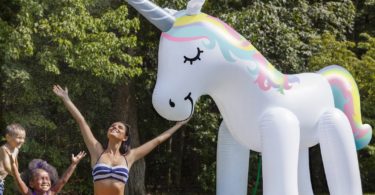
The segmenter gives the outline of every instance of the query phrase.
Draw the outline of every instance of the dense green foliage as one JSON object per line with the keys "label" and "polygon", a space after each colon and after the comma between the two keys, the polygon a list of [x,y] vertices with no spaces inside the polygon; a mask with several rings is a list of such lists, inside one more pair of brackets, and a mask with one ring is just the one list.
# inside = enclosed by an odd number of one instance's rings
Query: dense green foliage
{"label": "dense green foliage", "polygon": [[[151,106],[151,95],[156,78],[157,54],[160,32],[125,3],[115,0],[108,1],[90,0],[64,0],[60,1],[42,0],[2,0],[0,4],[0,47],[1,111],[0,126],[2,130],[10,122],[19,122],[27,128],[27,142],[21,150],[19,159],[22,170],[32,158],[42,158],[56,166],[60,173],[68,166],[71,153],[76,153],[80,150],[86,150],[76,125],[60,102],[52,93],[52,85],[56,83],[69,87],[71,96],[90,124],[95,134],[101,141],[105,140],[105,130],[121,109],[116,104],[122,96],[118,94],[124,85],[131,84],[131,93],[136,97],[136,111],[125,114],[137,116],[136,125],[139,129],[139,141],[142,143],[155,136],[173,124],[158,116]],[[217,17],[231,25],[245,37],[279,69],[286,73],[294,73],[306,71],[316,71],[327,65],[334,64],[342,65],[352,73],[359,86],[362,103],[362,114],[365,122],[375,128],[375,49],[374,12],[375,4],[373,0],[358,1],[342,0],[294,0],[290,1],[278,0],[221,0],[219,1],[207,1],[202,11]],[[190,192],[214,194],[215,190],[217,129],[220,123],[221,118],[213,101],[208,97],[203,97],[198,104],[193,118],[183,130],[177,132],[171,140],[160,146],[146,158],[146,174],[145,183],[147,191]],[[375,147],[373,143],[367,148],[359,152],[363,188],[365,192],[375,192]],[[66,194],[92,194],[91,170],[88,157],[79,166],[78,170],[64,190]],[[312,156],[312,178],[315,192],[327,192],[326,184],[321,182],[323,174],[319,156],[314,148]],[[185,9],[187,0],[154,0],[160,6],[178,9]],[[249,177],[249,187],[253,187],[256,175],[258,155],[252,153]],[[14,194],[16,190],[10,176],[7,180],[6,194]]]}
{"label": "dense green foliage", "polygon": [[[20,167],[25,168],[28,162],[33,158],[43,158],[59,169],[60,173],[69,165],[70,154],[86,149],[76,125],[56,97],[52,93],[52,85],[58,83],[64,86],[69,86],[72,98],[83,111],[87,121],[92,122],[92,128],[98,130],[107,128],[112,119],[110,114],[116,97],[114,92],[120,83],[141,74],[142,57],[132,54],[137,42],[135,32],[139,30],[139,22],[137,18],[128,19],[127,5],[104,5],[94,1],[37,1],[19,1],[9,1],[1,6],[8,11],[9,16],[3,16],[0,21],[1,36],[0,40],[2,97],[1,98],[1,123],[2,129],[11,122],[19,122],[27,128],[27,142],[20,152]],[[87,158],[80,166],[84,167],[71,182],[77,184],[66,187],[66,192],[72,191],[82,194],[92,194],[92,182],[85,182],[90,180],[91,169]],[[105,138],[105,132],[97,131],[98,137]]]}

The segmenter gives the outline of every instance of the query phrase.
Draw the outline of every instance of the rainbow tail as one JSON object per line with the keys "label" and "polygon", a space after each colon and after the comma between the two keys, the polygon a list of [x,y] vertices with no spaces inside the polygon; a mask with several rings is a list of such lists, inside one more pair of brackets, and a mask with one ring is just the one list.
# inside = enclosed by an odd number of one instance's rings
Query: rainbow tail
{"label": "rainbow tail", "polygon": [[335,107],[343,111],[348,118],[352,129],[355,140],[357,150],[361,149],[368,145],[372,137],[372,129],[370,125],[366,124],[362,124],[361,114],[360,109],[360,98],[358,88],[355,81],[351,75],[347,70],[340,66],[335,65],[331,65],[320,70],[318,73],[324,76],[328,81],[331,87],[332,92],[334,97]]}

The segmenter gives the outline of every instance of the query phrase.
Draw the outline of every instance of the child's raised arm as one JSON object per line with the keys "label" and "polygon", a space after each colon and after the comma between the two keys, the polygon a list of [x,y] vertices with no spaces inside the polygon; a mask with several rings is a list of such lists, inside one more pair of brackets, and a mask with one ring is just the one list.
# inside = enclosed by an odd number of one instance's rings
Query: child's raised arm
{"label": "child's raised arm", "polygon": [[67,88],[63,89],[62,87],[58,85],[54,85],[53,87],[53,91],[57,96],[61,98],[65,106],[78,124],[85,143],[89,151],[92,160],[93,159],[98,159],[100,154],[103,152],[103,148],[101,144],[97,141],[85,119],[81,113],[78,109],[70,99],[68,94],[68,90]]}
{"label": "child's raised arm", "polygon": [[10,159],[11,163],[11,169],[16,182],[22,194],[27,195],[31,195],[32,193],[31,189],[25,184],[20,175],[18,168],[17,161],[14,156],[10,153],[10,151],[6,149],[6,151]]}
{"label": "child's raised arm", "polygon": [[57,193],[61,191],[63,187],[67,182],[73,173],[77,165],[80,161],[80,160],[86,156],[86,152],[82,151],[75,156],[72,153],[71,161],[72,159],[72,162],[68,168],[63,175],[51,189],[53,192]]}

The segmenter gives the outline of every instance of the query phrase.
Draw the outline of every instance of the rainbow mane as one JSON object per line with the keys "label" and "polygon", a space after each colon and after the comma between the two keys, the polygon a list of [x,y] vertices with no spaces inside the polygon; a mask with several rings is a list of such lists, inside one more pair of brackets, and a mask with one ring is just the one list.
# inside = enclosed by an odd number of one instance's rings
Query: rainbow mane
{"label": "rainbow mane", "polygon": [[178,42],[182,42],[198,40],[203,40],[202,43],[207,49],[213,49],[217,44],[219,47],[222,54],[226,61],[230,62],[234,62],[238,59],[247,61],[251,61],[254,66],[248,66],[248,72],[254,77],[254,81],[262,90],[266,91],[272,88],[278,89],[280,93],[284,94],[284,90],[288,90],[292,87],[291,83],[300,81],[296,77],[289,75],[285,75],[275,69],[273,65],[267,61],[259,51],[247,40],[227,24],[216,18],[203,13],[191,16],[185,15],[177,18],[172,28],[168,31],[162,33],[162,37],[171,41]]}

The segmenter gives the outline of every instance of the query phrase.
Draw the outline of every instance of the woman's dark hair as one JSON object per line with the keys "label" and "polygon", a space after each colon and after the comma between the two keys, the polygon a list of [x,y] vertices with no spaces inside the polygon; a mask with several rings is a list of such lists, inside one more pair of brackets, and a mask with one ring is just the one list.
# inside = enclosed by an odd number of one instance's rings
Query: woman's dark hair
{"label": "woman's dark hair", "polygon": [[128,137],[126,141],[122,141],[121,145],[119,151],[120,149],[120,153],[124,155],[128,153],[129,152],[131,148],[130,143],[131,138],[130,135],[130,125],[129,125],[122,121],[119,121],[126,127],[125,136],[127,136]]}
{"label": "woman's dark hair", "polygon": [[[123,124],[124,125],[126,130],[125,131],[125,136],[129,137],[128,138],[126,141],[122,141],[121,145],[119,149],[119,150],[122,155],[126,155],[130,150],[131,149],[130,142],[131,144],[130,128],[131,128],[130,125],[129,125],[123,121],[117,121]],[[106,145],[105,149],[106,148],[108,147],[108,139]]]}
{"label": "woman's dark hair", "polygon": [[29,183],[33,178],[34,174],[40,169],[44,170],[45,171],[48,173],[51,180],[51,186],[53,186],[58,180],[58,173],[56,170],[56,168],[49,164],[45,161],[41,159],[34,159],[29,163],[28,168],[29,169],[22,173],[22,176],[21,176],[24,182],[28,185],[29,185]]}

